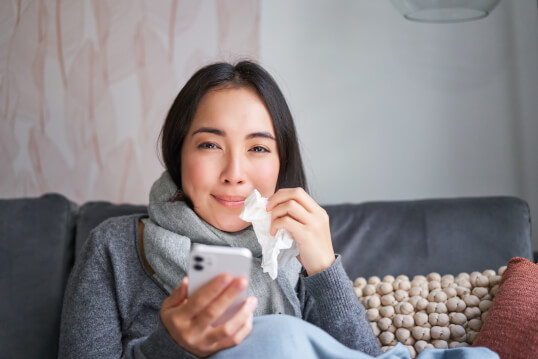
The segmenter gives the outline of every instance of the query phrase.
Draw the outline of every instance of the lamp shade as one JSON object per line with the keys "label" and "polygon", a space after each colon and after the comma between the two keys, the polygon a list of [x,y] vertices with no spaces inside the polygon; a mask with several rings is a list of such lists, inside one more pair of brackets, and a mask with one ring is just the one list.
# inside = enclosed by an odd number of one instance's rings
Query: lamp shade
{"label": "lamp shade", "polygon": [[486,17],[501,0],[391,0],[393,5],[406,19],[420,22],[443,23],[470,21]]}

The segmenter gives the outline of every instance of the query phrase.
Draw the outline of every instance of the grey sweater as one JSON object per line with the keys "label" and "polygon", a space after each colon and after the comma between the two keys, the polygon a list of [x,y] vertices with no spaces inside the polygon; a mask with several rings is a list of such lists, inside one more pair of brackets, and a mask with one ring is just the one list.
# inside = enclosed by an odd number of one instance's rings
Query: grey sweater
{"label": "grey sweater", "polygon": [[[142,215],[133,215],[107,220],[92,231],[71,273],[64,297],[58,358],[195,358],[174,342],[160,320],[159,314],[162,303],[167,296],[165,289],[148,273],[143,264],[138,244],[138,222]],[[346,346],[377,357],[382,352],[366,317],[364,307],[359,303],[338,256],[333,265],[322,272],[311,276],[300,276],[296,289],[303,319],[320,327]]]}

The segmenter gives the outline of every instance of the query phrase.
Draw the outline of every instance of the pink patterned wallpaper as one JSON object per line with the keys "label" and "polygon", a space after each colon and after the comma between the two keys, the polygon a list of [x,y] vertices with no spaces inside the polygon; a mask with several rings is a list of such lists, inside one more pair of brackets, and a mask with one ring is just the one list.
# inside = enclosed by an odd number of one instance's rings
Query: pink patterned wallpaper
{"label": "pink patterned wallpaper", "polygon": [[108,200],[114,202],[147,203],[149,188],[162,170],[158,155],[157,137],[168,109],[178,91],[191,74],[202,65],[219,60],[235,61],[243,57],[258,58],[260,1],[244,0],[220,0],[216,1],[84,0],[8,0],[0,2],[0,197],[38,196],[48,192],[58,192],[79,203],[91,200]]}

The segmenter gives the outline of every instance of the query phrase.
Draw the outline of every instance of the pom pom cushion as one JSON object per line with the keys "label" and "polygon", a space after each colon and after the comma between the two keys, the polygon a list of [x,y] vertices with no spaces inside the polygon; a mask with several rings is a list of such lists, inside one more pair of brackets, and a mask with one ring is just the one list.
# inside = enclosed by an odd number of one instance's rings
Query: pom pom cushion
{"label": "pom pom cushion", "polygon": [[538,264],[535,264],[524,258],[513,258],[508,264],[507,268],[502,277],[499,289],[488,314],[487,320],[473,343],[473,346],[485,346],[498,353],[502,359],[538,358]]}
{"label": "pom pom cushion", "polygon": [[411,280],[405,275],[394,277],[390,275],[381,278],[374,276],[367,279],[360,277],[353,282],[357,296],[366,309],[368,318],[383,350],[387,351],[399,342],[407,346],[411,357],[414,358],[426,348],[438,348],[443,349],[470,346],[481,329],[497,292],[506,267],[504,266],[495,271],[490,269],[482,272],[461,273],[456,276],[431,273],[426,276],[418,275]]}

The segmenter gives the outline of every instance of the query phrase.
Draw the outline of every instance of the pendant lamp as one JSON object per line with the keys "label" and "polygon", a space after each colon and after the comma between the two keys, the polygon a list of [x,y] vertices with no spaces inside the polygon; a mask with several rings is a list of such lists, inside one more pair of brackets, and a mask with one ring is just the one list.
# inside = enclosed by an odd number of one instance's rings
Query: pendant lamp
{"label": "pendant lamp", "polygon": [[393,5],[406,19],[419,22],[440,23],[448,23],[468,21],[480,19],[486,17],[501,0],[391,0]]}

